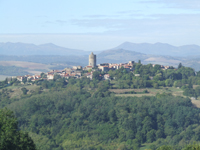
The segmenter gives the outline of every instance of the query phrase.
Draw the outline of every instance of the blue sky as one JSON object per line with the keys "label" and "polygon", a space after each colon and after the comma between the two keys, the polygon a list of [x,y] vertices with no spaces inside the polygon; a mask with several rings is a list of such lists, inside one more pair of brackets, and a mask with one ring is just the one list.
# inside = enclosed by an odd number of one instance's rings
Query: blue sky
{"label": "blue sky", "polygon": [[122,43],[127,41],[135,43],[141,43],[145,42],[150,43],[162,42],[171,44],[176,46],[190,44],[195,44],[200,45],[200,0],[106,0],[55,0],[48,1],[46,0],[41,1],[37,0],[32,1],[22,0],[0,0],[0,42],[19,42],[39,44],[50,43],[50,42],[60,46],[71,48],[87,50],[91,51],[108,49],[117,46]]}

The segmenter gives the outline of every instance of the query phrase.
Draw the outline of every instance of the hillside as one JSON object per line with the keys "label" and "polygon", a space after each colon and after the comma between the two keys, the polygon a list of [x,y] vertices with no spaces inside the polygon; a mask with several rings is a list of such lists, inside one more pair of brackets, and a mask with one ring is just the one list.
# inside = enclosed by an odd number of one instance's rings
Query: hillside
{"label": "hillside", "polygon": [[6,43],[0,43],[0,54],[3,55],[38,55],[85,55],[89,54],[89,52],[81,50],[72,49],[61,47],[51,43],[39,45],[23,43],[12,43],[8,42]]}
{"label": "hillside", "polygon": [[99,61],[103,63],[103,61],[106,62],[117,62],[115,63],[127,62],[131,60],[143,60],[149,57],[148,56],[148,55],[137,52],[131,51],[124,49],[116,49],[114,50],[108,50],[104,51],[97,55]]}
{"label": "hillside", "polygon": [[120,48],[118,49],[114,49],[106,50],[97,55],[98,64],[99,63],[105,63],[103,62],[116,63],[127,62],[131,60],[136,62],[141,59],[142,63],[147,64],[151,63],[152,64],[156,64],[167,65],[177,67],[180,62],[185,66],[194,68],[197,72],[198,71],[200,70],[200,60],[199,62],[200,57],[199,56],[177,57],[160,55],[156,55],[146,54],[139,52]]}
{"label": "hillside", "polygon": [[[164,43],[154,43],[156,44],[142,43],[138,44],[129,42],[125,42],[118,46],[109,50],[108,51],[113,50],[125,50],[132,51],[145,54],[156,55],[160,55],[164,56],[165,55],[169,56],[178,57],[195,56],[200,55],[200,46],[196,45],[192,45],[174,46]],[[90,52],[88,51],[79,50],[61,47],[56,45],[52,43],[50,43],[39,45],[23,43],[12,43],[9,42],[5,43],[0,43],[0,55],[11,55],[9,54],[16,55],[66,55],[89,55]],[[100,51],[102,52],[106,52],[107,50]],[[101,53],[99,51],[95,53]]]}
{"label": "hillside", "polygon": [[157,43],[153,44],[145,43],[138,44],[129,42],[126,42],[112,49],[124,49],[137,52],[154,55],[166,55],[176,57],[184,57],[191,56],[200,55],[200,46],[196,45],[191,45],[177,46],[173,46],[169,44],[165,43]]}
{"label": "hillside", "polygon": [[[198,102],[195,98],[200,98],[200,71],[196,75],[193,69],[179,65],[178,69],[171,68],[163,70],[160,65],[153,66],[150,64],[146,65],[138,63],[134,63],[135,73],[129,72],[123,68],[109,71],[111,81],[102,79],[103,76],[108,73],[95,71],[92,80],[88,78],[84,77],[76,79],[74,78],[62,78],[57,75],[53,80],[48,80],[43,79],[32,81],[31,80],[23,81],[23,84],[15,79],[11,79],[8,84],[7,80],[0,82],[0,108],[7,108],[13,111],[18,120],[20,130],[28,132],[30,137],[32,138],[38,150],[69,150],[74,149],[81,150],[94,149],[109,150],[124,149],[129,150],[142,148],[141,149],[148,148],[154,150],[163,145],[169,145],[175,150],[179,150],[187,144],[200,141],[199,137],[200,127],[200,110],[197,102],[193,104],[190,98],[192,97]],[[89,73],[86,71],[82,71],[82,74]],[[140,76],[135,76],[135,74],[140,74]]]}
{"label": "hillside", "polygon": [[[42,72],[40,71],[55,69],[61,70],[67,67],[71,67],[77,65],[86,66],[88,63],[88,54],[91,52],[86,51],[70,49],[57,46],[51,43],[47,44],[39,45],[20,43],[0,43],[0,54],[5,54],[0,56],[0,61],[10,61],[9,66],[22,67],[25,72],[35,73],[32,71]],[[140,44],[136,44],[128,42],[126,42],[115,48],[98,52],[94,52],[97,56],[97,64],[104,63],[124,63],[130,61],[136,61],[141,60],[143,64],[149,64],[147,63],[156,64],[167,65],[176,67],[181,62],[185,66],[194,68],[196,71],[200,71],[200,65],[199,46],[189,45],[178,47],[173,46],[168,44],[159,43],[153,44],[144,43]],[[47,65],[48,67],[43,68],[34,70],[28,67],[26,68],[23,67],[24,65],[19,66],[17,62],[12,64],[13,61],[18,61],[22,62],[22,60],[25,64],[34,63],[38,63],[42,66]],[[14,72],[10,74],[6,74],[4,73],[0,75],[6,75],[10,76],[15,75],[22,75],[23,71],[20,73]],[[186,55],[188,57],[180,57]],[[194,54],[196,56],[189,56]],[[20,68],[17,69],[20,70]],[[26,70],[32,70],[30,71]]]}

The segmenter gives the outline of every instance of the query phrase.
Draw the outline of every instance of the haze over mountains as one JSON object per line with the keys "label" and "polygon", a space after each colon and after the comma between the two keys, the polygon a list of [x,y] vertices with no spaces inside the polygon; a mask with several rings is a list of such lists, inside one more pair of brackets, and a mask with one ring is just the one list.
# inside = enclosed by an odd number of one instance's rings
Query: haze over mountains
{"label": "haze over mountains", "polygon": [[154,55],[167,55],[172,56],[185,57],[189,55],[200,55],[200,46],[196,45],[190,45],[178,46],[180,47],[173,46],[169,44],[163,43],[157,43],[153,44],[145,43],[137,44],[129,42],[126,42],[120,45],[113,49],[123,49],[137,52]]}
{"label": "haze over mountains", "polygon": [[[177,47],[169,44],[163,43],[154,43],[156,44],[142,43],[138,44],[129,42],[126,42],[114,48],[107,50],[103,50],[100,52],[109,54],[112,53],[122,53],[118,50],[129,50],[128,51],[124,51],[122,52],[126,53],[129,51],[132,51],[141,53],[145,54],[158,55],[165,55],[172,56],[185,57],[194,55],[200,55],[200,46],[196,45],[186,45]],[[39,45],[23,43],[13,43],[7,42],[9,43],[0,43],[0,54],[3,55],[87,55],[91,52],[87,51],[74,49],[61,47],[54,44],[50,43]]]}
{"label": "haze over mountains", "polygon": [[[97,64],[106,62],[111,63],[116,63],[127,62],[131,60],[136,61],[141,60],[145,64],[150,63],[154,64],[171,65],[176,67],[180,62],[184,65],[190,67],[194,68],[196,70],[200,70],[200,46],[196,45],[186,45],[177,47],[169,44],[163,43],[157,43],[153,44],[145,43],[138,44],[134,43],[126,42],[114,48],[106,50],[98,51],[93,51],[97,56]],[[6,61],[28,61],[40,63],[51,64],[51,63],[56,64],[60,67],[60,64],[65,65],[65,64],[72,65],[80,65],[84,66],[88,64],[88,56],[92,51],[87,51],[68,48],[61,47],[51,43],[40,45],[21,43],[13,43],[7,42],[9,43],[0,43],[0,59]]]}
{"label": "haze over mountains", "polygon": [[13,43],[7,42],[9,43],[0,43],[0,54],[3,55],[38,55],[85,55],[90,53],[86,51],[73,49],[61,47],[54,44],[50,43],[39,45],[23,43]]}

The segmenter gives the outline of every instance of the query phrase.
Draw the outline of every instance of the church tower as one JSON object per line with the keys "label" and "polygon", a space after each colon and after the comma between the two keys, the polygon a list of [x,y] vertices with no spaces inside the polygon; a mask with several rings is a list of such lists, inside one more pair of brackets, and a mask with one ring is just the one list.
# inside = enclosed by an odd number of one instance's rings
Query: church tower
{"label": "church tower", "polygon": [[89,56],[89,66],[92,66],[92,68],[96,67],[96,55],[93,54],[93,51]]}

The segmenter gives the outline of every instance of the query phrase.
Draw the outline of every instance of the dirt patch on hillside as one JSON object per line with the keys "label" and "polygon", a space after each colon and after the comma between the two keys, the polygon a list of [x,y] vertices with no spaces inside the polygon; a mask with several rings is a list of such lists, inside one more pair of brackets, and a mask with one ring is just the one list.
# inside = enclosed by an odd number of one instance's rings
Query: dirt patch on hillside
{"label": "dirt patch on hillside", "polygon": [[195,107],[200,108],[200,101],[198,100],[191,100],[191,101]]}

